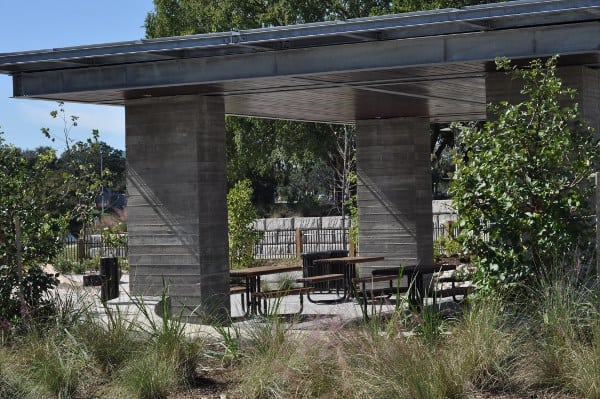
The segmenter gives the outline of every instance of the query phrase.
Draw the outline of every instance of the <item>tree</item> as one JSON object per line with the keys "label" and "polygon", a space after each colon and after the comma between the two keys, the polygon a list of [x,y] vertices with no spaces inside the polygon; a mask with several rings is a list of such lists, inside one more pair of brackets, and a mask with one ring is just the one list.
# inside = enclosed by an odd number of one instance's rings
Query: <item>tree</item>
{"label": "tree", "polygon": [[356,155],[355,130],[347,126],[343,126],[343,128],[335,132],[336,142],[336,151],[332,158],[333,169],[335,174],[334,179],[334,201],[339,210],[342,217],[343,239],[344,248],[346,245],[346,216],[348,212],[348,208],[355,205],[356,201],[352,198],[356,193],[356,180],[354,177],[356,173]]}
{"label": "tree", "polygon": [[255,245],[261,237],[260,232],[256,231],[254,227],[254,221],[257,217],[256,211],[251,201],[252,193],[251,182],[246,179],[238,182],[232,187],[227,196],[227,201],[229,225],[229,248],[230,266],[235,269],[249,267],[254,260],[253,255],[253,249]]}
{"label": "tree", "polygon": [[341,20],[387,14],[455,7],[498,2],[503,0],[397,0],[390,1],[374,0],[306,0],[302,1],[280,0],[253,1],[229,0],[154,0],[154,10],[148,13],[145,21],[146,35],[150,38],[247,29],[334,20]]}
{"label": "tree", "polygon": [[432,174],[432,187],[433,199],[444,199],[448,198],[448,188],[450,181],[450,177],[454,171],[454,164],[452,160],[452,152],[455,147],[455,130],[447,124],[434,123],[430,125],[430,135]]}
{"label": "tree", "polygon": [[505,101],[490,107],[492,119],[483,125],[469,124],[460,126],[459,142],[462,155],[456,158],[456,175],[451,188],[459,217],[460,239],[468,252],[474,255],[478,268],[478,286],[484,289],[502,291],[526,284],[549,267],[564,265],[575,265],[589,260],[593,248],[590,200],[593,186],[590,176],[595,171],[599,158],[599,146],[591,128],[582,121],[577,104],[573,103],[575,94],[573,89],[564,88],[556,74],[556,56],[545,62],[533,60],[527,69],[512,67],[507,59],[497,59],[497,66],[514,78],[520,79],[523,84],[521,92],[525,100],[517,104],[510,104]]}
{"label": "tree", "polygon": [[43,313],[49,303],[44,297],[45,292],[57,284],[55,276],[48,276],[40,270],[40,266],[50,261],[62,247],[67,218],[51,212],[53,205],[57,203],[62,193],[48,183],[51,179],[56,158],[55,152],[49,148],[43,151],[34,159],[16,147],[5,144],[0,131],[0,325],[7,329],[11,323]]}
{"label": "tree", "polygon": [[300,198],[302,194],[301,187],[309,186],[309,176],[326,175],[323,171],[327,168],[328,151],[334,139],[324,125],[313,123],[291,123],[282,121],[251,118],[227,117],[226,122],[227,145],[226,143],[228,181],[230,186],[243,179],[251,179],[254,195],[254,202],[265,209],[273,202],[276,194],[282,194],[291,200]]}
{"label": "tree", "polygon": [[44,135],[53,141],[57,139],[65,143],[65,148],[55,166],[56,173],[51,180],[55,186],[60,188],[63,194],[61,201],[56,204],[53,211],[59,214],[68,214],[70,231],[77,235],[97,217],[99,213],[96,204],[96,198],[103,193],[105,188],[110,188],[116,191],[125,191],[125,159],[123,151],[115,149],[99,140],[99,132],[93,129],[91,137],[85,141],[76,141],[71,138],[71,130],[78,125],[79,116],[68,115],[63,102],[58,102],[58,109],[50,112],[50,117],[61,119],[64,124],[62,134],[58,137],[48,128],[41,128]]}

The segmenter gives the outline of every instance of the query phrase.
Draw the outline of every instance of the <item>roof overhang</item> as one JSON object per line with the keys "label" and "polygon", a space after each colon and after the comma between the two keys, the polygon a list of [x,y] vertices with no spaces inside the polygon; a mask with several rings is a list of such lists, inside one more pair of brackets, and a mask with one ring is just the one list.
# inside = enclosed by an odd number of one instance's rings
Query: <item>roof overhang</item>
{"label": "roof overhang", "polygon": [[0,72],[13,75],[15,97],[120,105],[137,98],[195,94],[224,96],[226,113],[273,118],[335,122],[404,116],[426,116],[436,120],[479,119],[485,116],[485,73],[494,70],[493,58],[503,56],[522,61],[559,54],[562,64],[586,66],[596,68],[600,65],[600,2],[596,0],[548,0],[544,1],[518,1],[470,7],[244,31],[136,41],[7,54],[0,54]]}

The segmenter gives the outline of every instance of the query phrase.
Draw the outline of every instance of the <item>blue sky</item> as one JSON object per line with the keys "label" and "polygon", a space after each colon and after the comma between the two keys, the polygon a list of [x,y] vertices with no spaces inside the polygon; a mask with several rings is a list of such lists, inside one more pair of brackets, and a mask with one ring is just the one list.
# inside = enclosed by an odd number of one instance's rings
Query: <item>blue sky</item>
{"label": "blue sky", "polygon": [[[143,25],[146,14],[153,9],[153,0],[61,0],[57,1],[39,0],[0,0],[0,53],[6,53],[121,41],[136,40],[144,37]],[[35,100],[12,99],[12,80],[9,76],[0,74],[0,130],[5,132],[4,137],[6,141],[19,147],[32,149],[44,145],[50,145],[62,151],[64,144],[58,141],[52,143],[41,134],[40,127],[48,127],[60,136],[63,128],[62,122],[49,116],[49,112],[58,108],[55,102]],[[79,115],[79,126],[74,129],[71,135],[77,140],[83,140],[88,137],[93,129],[98,129],[102,140],[115,147],[123,150],[125,145],[124,126],[124,111],[122,107],[66,103],[64,108],[68,115]]]}

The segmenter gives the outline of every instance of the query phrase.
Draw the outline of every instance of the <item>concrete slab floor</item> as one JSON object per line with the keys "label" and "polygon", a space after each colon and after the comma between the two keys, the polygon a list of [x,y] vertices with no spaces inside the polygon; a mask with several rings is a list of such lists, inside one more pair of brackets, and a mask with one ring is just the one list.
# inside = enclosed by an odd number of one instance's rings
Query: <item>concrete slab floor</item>
{"label": "concrete slab floor", "polygon": [[[57,292],[62,301],[69,300],[81,307],[87,307],[91,314],[107,320],[106,309],[111,310],[128,319],[147,325],[161,322],[161,318],[156,314],[155,309],[159,302],[161,297],[132,297],[129,293],[129,274],[123,274],[120,282],[119,297],[107,302],[106,307],[100,302],[100,287],[83,287],[82,283],[83,279],[81,275],[64,275]],[[277,313],[285,315],[284,319],[288,324],[289,328],[295,330],[316,330],[323,331],[342,328],[346,325],[362,320],[362,311],[357,301],[353,300],[341,303],[327,304],[317,304],[309,302],[305,295],[303,313],[298,317],[288,316],[299,311],[299,296],[286,296],[278,301]],[[233,322],[232,326],[242,331],[265,319],[261,317],[244,317],[240,295],[231,295],[231,314]],[[190,334],[203,333],[211,336],[220,337],[214,327],[207,325],[188,323],[186,329]],[[378,314],[391,314],[395,308],[393,301],[387,304],[369,305],[369,314],[374,311]],[[314,299],[334,299],[336,294],[315,294]],[[151,316],[151,321],[146,319]]]}

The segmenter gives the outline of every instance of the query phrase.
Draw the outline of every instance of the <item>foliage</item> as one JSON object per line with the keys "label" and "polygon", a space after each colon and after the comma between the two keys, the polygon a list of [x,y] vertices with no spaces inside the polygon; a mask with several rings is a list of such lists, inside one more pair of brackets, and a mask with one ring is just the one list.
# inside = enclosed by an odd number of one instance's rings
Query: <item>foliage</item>
{"label": "foliage", "polygon": [[105,169],[101,175],[100,170],[100,164],[93,162],[92,154],[99,152],[99,145],[97,133],[95,131],[93,139],[88,139],[87,142],[76,142],[71,149],[62,154],[61,159],[63,173],[65,197],[61,210],[68,213],[71,221],[73,222],[72,227],[77,227],[83,229],[92,224],[94,218],[98,216],[99,212],[96,206],[96,198],[108,180],[106,177],[111,173]]}
{"label": "foliage", "polygon": [[[155,316],[141,298],[135,300],[134,303],[143,318],[143,322],[135,324],[135,328],[144,333],[144,336],[148,337],[146,341],[141,343],[145,350],[130,359],[120,371],[121,377],[131,392],[140,398],[166,398],[169,393],[180,387],[189,386],[197,376],[196,369],[198,365],[203,344],[203,338],[191,338],[186,335],[186,324],[183,320],[182,311],[178,314],[172,313],[168,288],[163,281],[163,290],[159,304],[160,310],[160,320],[156,321]],[[113,324],[122,328],[120,321]]]}
{"label": "foliage", "polygon": [[[334,172],[334,191],[333,200],[342,217],[342,226],[344,231],[343,244],[346,244],[345,234],[347,225],[346,216],[349,213],[352,219],[352,210],[351,206],[356,204],[355,198],[352,197],[356,195],[356,142],[355,138],[356,134],[355,129],[344,125],[341,129],[332,128],[336,141],[335,151],[331,156],[332,169]],[[352,221],[357,223],[357,220]]]}
{"label": "foliage", "polygon": [[252,190],[250,180],[241,180],[228,192],[227,199],[229,226],[229,253],[231,268],[241,268],[248,267],[253,261],[253,247],[257,243],[261,236],[260,232],[256,231],[254,227],[254,221],[257,217],[256,211],[251,201],[252,195]]}
{"label": "foliage", "polygon": [[60,215],[56,216],[51,213],[52,204],[56,203],[60,195],[49,182],[51,173],[51,166],[57,161],[54,152],[48,149],[33,160],[24,157],[22,151],[12,146],[4,144],[0,133],[0,275],[0,323],[6,326],[8,322],[18,322],[21,318],[46,313],[48,303],[43,296],[57,284],[56,279],[43,273],[39,267],[55,256],[61,246],[66,219]]}
{"label": "foliage", "polygon": [[121,226],[118,224],[114,224],[116,225],[104,227],[101,233],[102,243],[102,247],[106,253],[101,256],[109,256],[113,257],[118,255],[119,251],[127,247],[127,235],[121,232]]}
{"label": "foliage", "polygon": [[253,201],[267,211],[277,195],[291,202],[298,201],[327,191],[331,179],[328,170],[328,151],[334,138],[327,126],[311,123],[294,123],[253,118],[226,117],[226,147],[228,164],[227,169],[229,185],[233,186],[238,180],[250,179],[254,190]]}
{"label": "foliage", "polygon": [[[355,193],[350,197],[348,202],[348,206],[350,217],[351,224],[349,232],[350,241],[357,247],[359,243],[359,226],[358,209],[357,194]],[[356,182],[356,172],[350,176],[353,181]]]}
{"label": "foliage", "polygon": [[53,289],[58,285],[58,279],[53,275],[48,275],[37,266],[32,266],[23,271],[23,275],[19,275],[16,266],[0,265],[0,334],[7,336],[12,332],[13,328],[17,328],[22,321],[28,321],[32,319],[44,319],[54,313],[54,304],[51,298],[47,297],[47,293]]}
{"label": "foliage", "polygon": [[209,32],[218,32],[305,23],[373,16],[393,13],[397,13],[481,4],[497,2],[501,0],[395,0],[391,1],[373,0],[340,0],[308,1],[270,0],[259,2],[254,2],[230,0],[226,1],[208,0],[154,0],[154,10],[148,13],[145,22],[146,33],[148,37],[158,37],[184,35]]}
{"label": "foliage", "polygon": [[[54,259],[63,245],[68,222],[89,223],[95,214],[95,198],[102,185],[107,183],[111,174],[107,168],[101,175],[98,164],[86,155],[99,155],[104,143],[98,143],[98,131],[93,131],[93,138],[85,142],[73,142],[69,135],[78,122],[78,116],[67,115],[61,102],[58,110],[50,112],[53,118],[59,117],[66,123],[63,132],[66,150],[58,160],[54,149],[42,146],[34,151],[23,151],[13,146],[4,144],[0,131],[0,265],[2,269],[0,308],[0,322],[4,324],[17,322],[23,317],[47,315],[53,305],[45,295],[57,285],[56,276],[49,276],[40,270],[40,266]],[[53,139],[49,128],[42,128],[43,133]],[[119,158],[117,154],[111,158]]]}
{"label": "foliage", "polygon": [[448,198],[448,189],[454,169],[454,164],[452,160],[452,152],[455,147],[455,132],[452,124],[449,126],[445,124],[435,123],[431,125],[430,145],[432,170],[432,189],[433,199],[444,199]]}
{"label": "foliage", "polygon": [[55,153],[50,150],[39,154],[31,166],[18,148],[3,143],[1,131],[0,134],[0,264],[13,265],[17,263],[17,251],[16,238],[17,218],[21,233],[21,257],[23,265],[28,266],[46,262],[60,249],[65,223],[64,217],[57,216],[50,214],[52,208],[59,200],[61,195],[51,184],[51,169],[56,160]]}
{"label": "foliage", "polygon": [[460,255],[464,252],[460,243],[460,242],[450,236],[439,236],[434,242],[434,257],[437,258],[443,255],[444,256],[448,257],[456,255]]}
{"label": "foliage", "polygon": [[556,57],[544,62],[535,59],[528,68],[511,67],[507,59],[497,59],[498,68],[523,81],[522,95],[526,98],[518,104],[501,103],[490,107],[493,118],[480,128],[476,125],[461,125],[459,138],[463,156],[456,158],[457,169],[452,188],[454,200],[459,217],[460,239],[468,253],[475,255],[478,266],[477,283],[480,289],[510,289],[522,283],[526,284],[545,267],[565,263],[578,265],[590,260],[593,227],[589,215],[593,214],[589,201],[594,187],[590,177],[598,162],[599,148],[591,128],[581,121],[578,106],[573,103],[574,90],[563,87],[556,73]]}
{"label": "foliage", "polygon": [[[90,225],[99,214],[96,204],[96,198],[109,187],[117,191],[125,191],[125,159],[123,151],[114,149],[105,143],[99,140],[100,136],[99,131],[94,129],[87,141],[75,141],[71,136],[72,129],[77,127],[79,117],[75,115],[68,115],[63,102],[58,102],[58,109],[50,112],[51,118],[59,118],[64,123],[61,141],[65,143],[65,148],[54,168],[55,172],[52,180],[60,189],[62,196],[62,200],[56,203],[54,213],[68,213],[70,231],[76,235],[84,228]],[[42,133],[54,142],[58,137],[48,128],[42,128]]]}
{"label": "foliage", "polygon": [[[99,270],[99,265],[100,261],[99,257],[88,258],[81,261],[68,259],[63,257],[56,257],[52,262],[53,267],[55,268],[57,272],[64,274],[83,274],[84,272],[95,271]],[[120,268],[123,269],[121,266],[122,258],[120,258],[119,261]]]}
{"label": "foliage", "polygon": [[168,319],[168,291],[162,292],[162,318],[157,318],[148,304],[134,298],[140,318],[106,308],[104,313],[82,303],[81,296],[62,311],[67,317],[57,320],[54,328],[31,329],[31,333],[0,346],[0,398],[75,397],[79,398],[118,397],[158,398],[199,395],[198,391],[183,392],[194,386],[204,391],[213,376],[228,383],[211,384],[211,388],[224,390],[213,395],[256,398],[309,398],[322,397],[412,399],[492,397],[501,394],[508,397],[577,397],[593,399],[599,397],[600,329],[597,282],[583,279],[574,272],[565,276],[563,265],[552,270],[528,289],[526,302],[511,302],[501,298],[487,298],[473,301],[449,317],[430,306],[419,321],[419,313],[408,314],[399,308],[392,315],[384,314],[366,324],[324,318],[307,330],[279,317],[254,319],[244,323],[243,333],[235,326],[233,332],[219,331],[223,343],[210,331],[191,330],[176,316]]}

